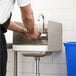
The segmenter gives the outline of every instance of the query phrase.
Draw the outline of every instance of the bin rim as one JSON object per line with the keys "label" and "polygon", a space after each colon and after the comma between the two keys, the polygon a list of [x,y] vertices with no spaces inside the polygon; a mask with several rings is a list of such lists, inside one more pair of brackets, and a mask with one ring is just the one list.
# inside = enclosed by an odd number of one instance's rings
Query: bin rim
{"label": "bin rim", "polygon": [[76,42],[66,42],[65,41],[64,46],[76,46]]}

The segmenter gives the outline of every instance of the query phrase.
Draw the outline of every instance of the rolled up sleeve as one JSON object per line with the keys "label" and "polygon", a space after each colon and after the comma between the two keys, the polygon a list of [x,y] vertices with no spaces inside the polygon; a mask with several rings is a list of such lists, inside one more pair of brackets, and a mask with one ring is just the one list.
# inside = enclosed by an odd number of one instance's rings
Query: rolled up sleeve
{"label": "rolled up sleeve", "polygon": [[26,5],[31,4],[31,0],[17,0],[17,2],[19,6],[19,7],[28,6]]}

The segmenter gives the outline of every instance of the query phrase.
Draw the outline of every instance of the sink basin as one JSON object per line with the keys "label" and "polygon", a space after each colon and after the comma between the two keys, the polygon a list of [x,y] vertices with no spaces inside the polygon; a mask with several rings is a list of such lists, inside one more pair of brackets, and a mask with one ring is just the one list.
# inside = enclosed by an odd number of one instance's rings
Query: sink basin
{"label": "sink basin", "polygon": [[[46,54],[45,53],[48,49],[48,39],[45,34],[42,34],[40,38],[40,39],[33,41],[32,40],[28,40],[27,37],[26,37],[20,33],[14,32],[13,35],[14,35],[13,38],[13,50],[16,51],[25,52],[26,55],[33,55],[33,56],[37,55],[35,56],[39,55],[40,56]],[[40,54],[41,54],[42,55],[40,55]]]}
{"label": "sink basin", "polygon": [[23,35],[19,33],[15,32],[14,33],[13,44],[20,45],[47,45],[48,44],[48,40],[47,37],[43,36],[43,33],[39,39],[34,41],[35,40],[31,41],[33,40],[28,40],[27,37],[26,37]]}
{"label": "sink basin", "polygon": [[[20,33],[14,32],[13,33],[13,50],[16,51],[22,52],[23,55],[30,56],[28,55],[33,56],[44,56],[46,52],[48,49],[48,36],[47,29],[45,29],[46,32],[41,34],[40,38],[39,39],[34,41],[35,40],[31,41],[33,40],[28,40],[27,37]],[[19,23],[17,24],[21,25],[23,24]],[[41,29],[40,28],[40,30],[41,30]]]}
{"label": "sink basin", "polygon": [[[45,32],[46,33],[42,33],[39,39],[34,41],[30,40],[28,40],[26,36],[22,35],[21,33],[13,32],[13,44],[24,45],[47,45],[48,43],[48,29],[46,27]],[[15,22],[18,24],[22,26],[23,26],[23,24],[18,22]],[[39,30],[42,31],[42,29]]]}

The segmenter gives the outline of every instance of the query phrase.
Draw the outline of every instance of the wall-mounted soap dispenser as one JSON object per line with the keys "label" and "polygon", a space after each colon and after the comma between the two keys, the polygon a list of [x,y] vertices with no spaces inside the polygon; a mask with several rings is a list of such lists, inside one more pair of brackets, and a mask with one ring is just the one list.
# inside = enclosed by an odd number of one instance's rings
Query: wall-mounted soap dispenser
{"label": "wall-mounted soap dispenser", "polygon": [[52,21],[48,21],[48,50],[49,52],[53,51],[57,51],[55,52],[60,51],[62,50],[62,24],[57,22]]}

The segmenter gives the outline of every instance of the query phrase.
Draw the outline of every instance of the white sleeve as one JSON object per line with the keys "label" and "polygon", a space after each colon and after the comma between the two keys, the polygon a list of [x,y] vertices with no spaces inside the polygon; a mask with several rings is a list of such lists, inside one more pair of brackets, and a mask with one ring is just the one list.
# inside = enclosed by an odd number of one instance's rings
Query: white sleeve
{"label": "white sleeve", "polygon": [[17,0],[18,5],[21,7],[26,6],[31,3],[31,0]]}

